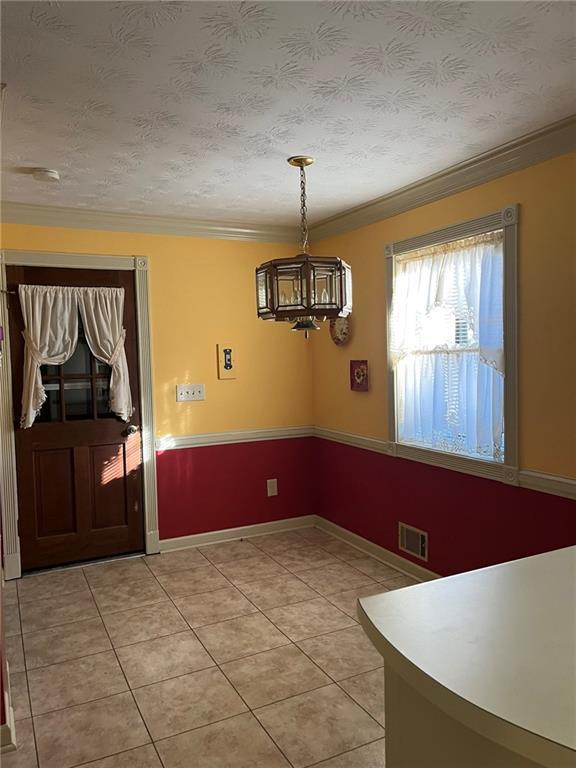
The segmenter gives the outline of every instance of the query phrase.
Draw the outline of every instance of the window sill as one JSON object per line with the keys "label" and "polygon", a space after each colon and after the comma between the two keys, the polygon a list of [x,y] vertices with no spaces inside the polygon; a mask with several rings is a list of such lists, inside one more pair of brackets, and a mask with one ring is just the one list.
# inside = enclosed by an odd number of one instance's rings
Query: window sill
{"label": "window sill", "polygon": [[371,437],[362,436],[319,427],[313,427],[313,436],[395,457],[416,461],[438,467],[481,477],[516,486],[520,485],[518,468],[501,463],[455,455]]}
{"label": "window sill", "polygon": [[457,471],[513,485],[519,485],[517,468],[498,462],[458,455],[401,443],[390,442],[390,454],[394,456],[424,463],[438,467]]}

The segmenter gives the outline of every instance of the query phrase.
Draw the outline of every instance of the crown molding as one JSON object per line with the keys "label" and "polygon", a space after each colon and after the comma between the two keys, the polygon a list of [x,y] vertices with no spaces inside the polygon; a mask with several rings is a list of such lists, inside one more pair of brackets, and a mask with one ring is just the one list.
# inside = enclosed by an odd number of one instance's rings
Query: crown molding
{"label": "crown molding", "polygon": [[500,177],[572,151],[576,149],[576,116],[571,116],[468,160],[370,202],[329,218],[311,227],[311,232],[316,240],[334,236],[368,225],[471,188]]}
{"label": "crown molding", "polygon": [[[385,219],[569,152],[576,150],[576,116],[571,116],[544,128],[526,135],[377,199],[324,220],[310,227],[311,232],[317,240],[335,236]],[[268,226],[244,225],[237,222],[217,222],[168,216],[161,216],[27,204],[2,201],[1,220],[6,223],[184,236],[231,240],[274,242],[296,242],[298,238],[297,228],[288,226]]]}
{"label": "crown molding", "polygon": [[293,227],[244,225],[234,222],[217,222],[189,219],[181,217],[146,215],[97,210],[89,210],[65,207],[38,205],[3,201],[1,205],[1,220],[5,223],[24,224],[42,226],[87,229],[183,236],[228,240],[275,242],[297,242],[298,236],[297,228]]}

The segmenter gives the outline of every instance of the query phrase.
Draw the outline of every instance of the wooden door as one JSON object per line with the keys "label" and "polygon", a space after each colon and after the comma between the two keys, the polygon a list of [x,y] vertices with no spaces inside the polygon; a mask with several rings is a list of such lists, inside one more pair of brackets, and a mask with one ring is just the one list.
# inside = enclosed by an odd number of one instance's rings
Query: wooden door
{"label": "wooden door", "polygon": [[8,266],[7,271],[7,289],[17,292],[19,284],[112,287],[123,287],[125,291],[124,324],[126,331],[125,344],[133,403],[135,410],[129,425],[110,413],[108,406],[110,368],[91,354],[80,323],[78,344],[75,353],[63,366],[42,366],[42,376],[47,398],[33,426],[27,430],[19,428],[24,362],[23,320],[18,295],[9,295],[10,334],[19,511],[19,528],[22,569],[29,570],[144,550],[139,392],[137,334],[133,272]]}

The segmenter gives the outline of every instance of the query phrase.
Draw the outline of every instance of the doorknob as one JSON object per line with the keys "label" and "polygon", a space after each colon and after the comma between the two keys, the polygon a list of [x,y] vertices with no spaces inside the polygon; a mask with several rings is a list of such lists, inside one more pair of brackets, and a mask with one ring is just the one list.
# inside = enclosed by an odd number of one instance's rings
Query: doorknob
{"label": "doorknob", "polygon": [[131,424],[125,429],[124,434],[127,436],[132,435],[138,432],[138,426]]}

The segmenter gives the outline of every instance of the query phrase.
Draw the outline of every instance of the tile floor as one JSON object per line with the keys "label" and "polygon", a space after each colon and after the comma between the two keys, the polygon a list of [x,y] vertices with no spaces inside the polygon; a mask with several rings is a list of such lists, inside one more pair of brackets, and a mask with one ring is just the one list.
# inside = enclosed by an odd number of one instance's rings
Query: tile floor
{"label": "tile floor", "polygon": [[384,764],[384,672],[381,660],[356,620],[357,598],[416,583],[409,578],[317,528],[303,529],[31,576],[7,584],[4,596],[7,647],[19,748],[2,756],[3,768],[163,768],[381,768]]}

